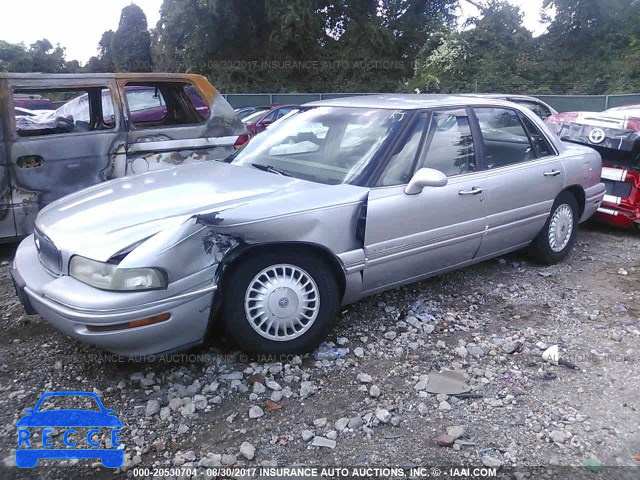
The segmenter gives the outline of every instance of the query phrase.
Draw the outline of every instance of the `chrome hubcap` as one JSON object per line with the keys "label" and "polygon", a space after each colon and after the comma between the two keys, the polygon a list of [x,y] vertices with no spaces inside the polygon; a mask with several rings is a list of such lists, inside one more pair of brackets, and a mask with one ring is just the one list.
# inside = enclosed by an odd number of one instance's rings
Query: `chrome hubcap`
{"label": "chrome hubcap", "polygon": [[550,221],[548,236],[550,248],[555,252],[561,252],[567,245],[571,237],[573,230],[573,211],[569,205],[563,204],[556,209]]}
{"label": "chrome hubcap", "polygon": [[266,268],[256,275],[250,282],[245,295],[245,314],[251,326],[259,335],[270,340],[279,341],[288,341],[298,338],[310,329],[317,317],[320,303],[318,287],[312,277],[305,271],[297,266],[286,264],[279,264]]}

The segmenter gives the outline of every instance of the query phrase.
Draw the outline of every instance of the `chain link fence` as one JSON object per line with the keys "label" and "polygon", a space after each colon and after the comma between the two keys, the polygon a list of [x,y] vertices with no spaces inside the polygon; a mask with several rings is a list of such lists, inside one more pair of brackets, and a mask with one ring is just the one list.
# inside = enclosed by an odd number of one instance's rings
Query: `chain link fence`
{"label": "chain link fence", "polygon": [[[640,104],[640,93],[634,94],[602,95],[533,95],[547,103],[560,112],[567,111],[600,111],[619,106],[634,104]],[[249,106],[280,104],[300,104],[325,99],[362,95],[373,95],[369,93],[316,93],[312,94],[298,93],[264,93],[260,94],[228,94],[224,96],[234,108]]]}

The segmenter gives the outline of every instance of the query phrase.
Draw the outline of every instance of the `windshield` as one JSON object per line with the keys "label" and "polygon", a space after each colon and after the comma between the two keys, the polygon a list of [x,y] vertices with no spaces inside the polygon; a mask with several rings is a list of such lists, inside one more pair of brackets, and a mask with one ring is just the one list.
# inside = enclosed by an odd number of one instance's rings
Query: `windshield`
{"label": "windshield", "polygon": [[299,113],[276,124],[265,133],[258,135],[231,160],[233,164],[257,168],[275,173],[326,184],[352,183],[371,162],[375,155],[387,141],[400,129],[405,117],[404,112],[385,109],[351,108],[345,107],[316,107]]}

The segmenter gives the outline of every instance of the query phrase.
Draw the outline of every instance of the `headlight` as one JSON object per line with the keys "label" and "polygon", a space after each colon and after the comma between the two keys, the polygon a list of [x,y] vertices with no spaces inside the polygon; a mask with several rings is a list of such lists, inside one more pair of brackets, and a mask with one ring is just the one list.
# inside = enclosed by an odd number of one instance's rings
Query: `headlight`
{"label": "headlight", "polygon": [[167,283],[165,274],[160,270],[152,268],[120,268],[116,265],[101,262],[82,257],[77,255],[72,257],[69,267],[70,276],[84,283],[103,290],[134,291],[156,289],[163,289],[167,288]]}

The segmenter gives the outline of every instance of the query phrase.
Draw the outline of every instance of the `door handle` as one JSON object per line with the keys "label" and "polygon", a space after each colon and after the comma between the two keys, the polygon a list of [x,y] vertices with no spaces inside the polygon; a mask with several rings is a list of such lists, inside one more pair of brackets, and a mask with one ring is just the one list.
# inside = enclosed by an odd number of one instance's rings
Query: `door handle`
{"label": "door handle", "polygon": [[469,191],[464,191],[462,190],[458,192],[460,196],[461,195],[477,195],[482,193],[483,191],[484,190],[478,187],[474,187]]}
{"label": "door handle", "polygon": [[17,163],[18,167],[27,169],[32,168],[38,168],[43,164],[44,160],[41,156],[33,155],[25,155],[27,156],[22,156],[17,159]]}
{"label": "door handle", "polygon": [[544,172],[544,176],[549,177],[554,177],[560,175],[561,171],[556,169],[553,170],[549,172]]}

